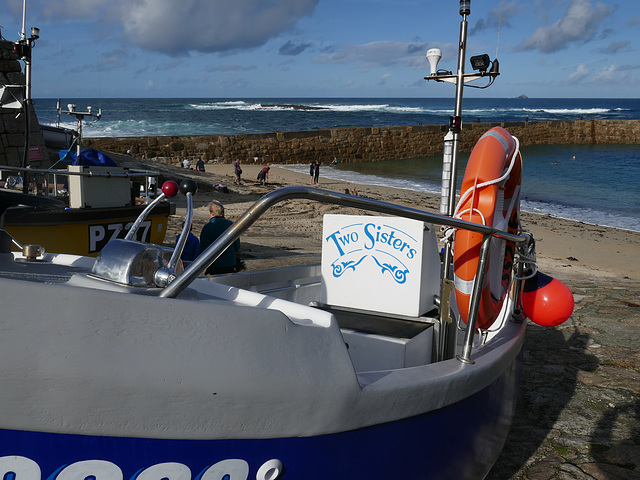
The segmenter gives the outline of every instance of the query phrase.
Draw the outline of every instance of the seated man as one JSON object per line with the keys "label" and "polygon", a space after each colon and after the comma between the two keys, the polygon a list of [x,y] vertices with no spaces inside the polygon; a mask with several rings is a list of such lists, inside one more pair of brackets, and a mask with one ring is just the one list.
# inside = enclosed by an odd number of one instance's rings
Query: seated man
{"label": "seated man", "polygon": [[[233,222],[224,217],[224,207],[219,201],[213,200],[209,205],[210,219],[209,223],[205,224],[201,232],[200,239],[200,253],[207,249],[211,244],[231,226]],[[234,242],[232,246],[228,247],[216,261],[208,267],[205,273],[210,275],[214,274],[227,273],[238,271],[236,252],[240,247],[240,241],[238,237]]]}

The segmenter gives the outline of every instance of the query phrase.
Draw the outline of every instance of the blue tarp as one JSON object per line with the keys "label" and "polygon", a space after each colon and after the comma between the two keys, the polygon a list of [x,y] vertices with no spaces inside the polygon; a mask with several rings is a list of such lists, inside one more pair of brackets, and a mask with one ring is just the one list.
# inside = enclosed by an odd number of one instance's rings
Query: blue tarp
{"label": "blue tarp", "polygon": [[71,162],[72,165],[95,166],[117,166],[117,164],[108,156],[94,149],[81,150],[80,160],[78,163],[76,151],[60,150],[59,155],[61,160],[68,163]]}

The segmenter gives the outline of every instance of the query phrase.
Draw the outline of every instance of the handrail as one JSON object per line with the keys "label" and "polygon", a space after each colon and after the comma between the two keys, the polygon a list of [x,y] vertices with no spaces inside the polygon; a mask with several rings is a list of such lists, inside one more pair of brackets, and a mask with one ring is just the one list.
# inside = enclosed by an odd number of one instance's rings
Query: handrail
{"label": "handrail", "polygon": [[374,212],[394,215],[417,220],[469,230],[480,233],[486,236],[493,236],[517,243],[525,242],[527,237],[497,230],[494,228],[442,215],[377,200],[302,186],[292,186],[278,189],[266,194],[258,200],[194,261],[163,290],[159,296],[166,298],[174,298],[184,290],[199,276],[238,238],[269,209],[276,204],[290,199],[303,199],[335,204]]}
{"label": "handrail", "polygon": [[155,178],[153,184],[157,184],[162,172],[152,170],[130,169],[126,169],[124,173],[89,171],[80,171],[76,172],[65,169],[41,169],[5,166],[0,166],[0,171],[9,173],[17,171],[18,175],[22,174],[23,184],[28,183],[28,178],[35,175],[44,175],[44,196],[49,197],[49,190],[50,178],[52,175],[54,184],[58,183],[57,178],[62,177],[68,178],[72,176],[78,177],[107,178],[124,178],[133,180],[137,179],[145,184],[145,195],[149,195],[150,182],[146,179]]}
{"label": "handrail", "polygon": [[126,172],[121,174],[117,173],[84,172],[74,172],[63,169],[40,169],[4,166],[0,166],[0,170],[24,172],[31,174],[50,174],[76,176],[98,177],[119,178],[127,178],[143,176],[158,176],[162,174],[158,171],[130,169]]}

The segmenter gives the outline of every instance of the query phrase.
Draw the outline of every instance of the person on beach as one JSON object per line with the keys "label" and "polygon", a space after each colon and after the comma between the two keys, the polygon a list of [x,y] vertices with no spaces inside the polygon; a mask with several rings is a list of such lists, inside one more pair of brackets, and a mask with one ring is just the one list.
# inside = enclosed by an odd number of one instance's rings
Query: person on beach
{"label": "person on beach", "polygon": [[334,157],[333,162],[333,164],[334,166],[338,164],[337,157]]}
{"label": "person on beach", "polygon": [[309,184],[311,185],[313,183],[314,177],[314,162],[311,162],[310,165],[310,180]]}
{"label": "person on beach", "polygon": [[[200,242],[197,236],[193,234],[191,230],[192,226],[188,233],[186,242],[183,251],[181,255],[181,260],[186,264],[191,262],[196,259],[200,252]],[[175,246],[177,245],[180,239],[180,233],[176,238]],[[184,228],[184,222],[181,227]]]}
{"label": "person on beach", "polygon": [[241,184],[241,177],[242,171],[239,160],[237,160],[233,163],[234,169],[235,178],[234,182],[237,184]]}
{"label": "person on beach", "polygon": [[319,183],[319,179],[320,163],[317,159],[314,164],[314,184],[318,184]]}
{"label": "person on beach", "polygon": [[191,163],[188,158],[185,158],[183,161],[183,168],[188,169],[192,168],[191,167]]}
{"label": "person on beach", "polygon": [[201,159],[203,158],[198,158],[197,162],[196,163],[196,167],[197,171],[201,172],[205,172],[205,165],[203,160]]}
{"label": "person on beach", "polygon": [[257,180],[264,185],[268,182],[268,179],[270,167],[266,166],[267,167],[262,168],[258,174],[257,176]]}
{"label": "person on beach", "polygon": [[[224,207],[221,202],[214,200],[209,203],[210,221],[202,229],[200,236],[200,246],[199,253],[201,254],[229,228],[234,223],[224,217]],[[211,275],[236,272],[242,267],[236,254],[240,247],[240,240],[238,237],[222,254],[215,262],[208,267],[205,273]]]}

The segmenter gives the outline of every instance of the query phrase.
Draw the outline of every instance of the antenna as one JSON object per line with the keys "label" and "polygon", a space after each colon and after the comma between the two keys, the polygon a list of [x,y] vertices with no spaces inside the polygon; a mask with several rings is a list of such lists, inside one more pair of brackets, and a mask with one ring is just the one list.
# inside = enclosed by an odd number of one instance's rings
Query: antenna
{"label": "antenna", "polygon": [[499,21],[498,28],[497,41],[495,57],[497,61],[498,54],[498,50],[500,37],[501,26],[502,12],[503,4],[503,0],[501,0],[500,6]]}
{"label": "antenna", "polygon": [[[450,117],[449,130],[444,140],[442,190],[441,195],[440,214],[452,217],[455,211],[456,190],[457,180],[456,176],[460,144],[460,134],[462,127],[462,109],[463,89],[466,83],[486,77],[490,81],[484,86],[475,88],[485,88],[492,84],[499,72],[497,59],[491,64],[488,54],[478,55],[470,58],[472,68],[477,71],[466,75],[464,70],[468,27],[467,17],[471,12],[471,0],[460,0],[460,8],[459,12],[462,17],[460,28],[457,72],[453,73],[445,70],[434,71],[439,59],[435,48],[426,52],[431,67],[429,76],[424,79],[451,83],[456,86],[455,105],[454,114]],[[439,326],[445,334],[441,336],[436,352],[438,359],[452,358],[455,354],[455,343],[456,339],[455,322],[450,322],[448,309],[443,308],[440,312]],[[441,299],[449,298],[451,291],[451,263],[453,258],[451,245],[447,244],[444,251]]]}
{"label": "antenna", "polygon": [[22,29],[20,35],[21,41],[24,41],[26,38],[26,0],[23,0],[22,24]]}

